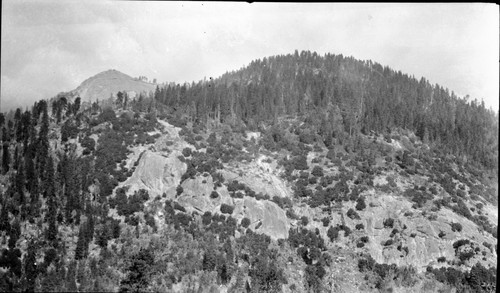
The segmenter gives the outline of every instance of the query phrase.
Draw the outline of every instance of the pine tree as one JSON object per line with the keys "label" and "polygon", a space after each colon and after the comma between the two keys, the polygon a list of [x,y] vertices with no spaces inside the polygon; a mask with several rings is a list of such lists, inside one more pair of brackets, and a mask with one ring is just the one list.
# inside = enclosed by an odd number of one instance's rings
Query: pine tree
{"label": "pine tree", "polygon": [[76,292],[78,291],[76,281],[76,265],[77,265],[76,261],[71,261],[68,266],[68,268],[65,279],[66,279],[66,284],[65,289],[69,292]]}
{"label": "pine tree", "polygon": [[2,153],[2,173],[5,174],[9,171],[10,165],[9,141],[9,137],[7,129],[3,126],[2,133],[3,148]]}
{"label": "pine tree", "polygon": [[73,107],[73,113],[76,115],[78,112],[80,108],[81,104],[81,98],[79,97],[77,97],[74,102]]}
{"label": "pine tree", "polygon": [[4,203],[2,203],[2,208],[0,211],[0,231],[10,232],[11,226],[9,220],[9,212],[7,208],[7,205],[4,199]]}
{"label": "pine tree", "polygon": [[42,182],[47,180],[47,173],[44,171],[47,170],[47,161],[49,157],[49,142],[48,138],[49,126],[49,119],[46,102],[42,100],[40,103],[41,105],[42,120],[36,149],[37,153],[36,158],[37,156],[37,168],[40,172]]}
{"label": "pine tree", "polygon": [[80,226],[77,243],[75,251],[75,259],[78,260],[85,258],[88,254],[88,244],[86,234],[87,234],[86,230],[87,224],[85,221],[85,223],[81,223]]}
{"label": "pine tree", "polygon": [[24,258],[24,271],[26,279],[26,285],[25,292],[35,292],[35,287],[36,281],[39,271],[37,267],[36,258],[37,248],[35,243],[32,239],[28,244],[27,252]]}
{"label": "pine tree", "polygon": [[48,197],[48,224],[49,224],[47,232],[47,240],[51,241],[55,241],[57,238],[58,233],[57,222],[57,210],[55,201],[55,197],[56,196],[52,195]]}
{"label": "pine tree", "polygon": [[30,140],[30,136],[32,127],[32,121],[31,112],[27,110],[23,114],[22,118],[22,122],[23,150],[23,156],[24,154],[25,156],[28,151],[29,144]]}
{"label": "pine tree", "polygon": [[136,292],[147,291],[149,280],[149,271],[151,267],[154,263],[154,258],[149,250],[140,249],[142,250],[132,258],[132,263],[128,269],[128,274],[126,278],[121,281],[119,292]]}
{"label": "pine tree", "polygon": [[20,225],[19,220],[16,219],[11,226],[9,233],[9,239],[8,246],[11,250],[15,248],[17,240],[18,240],[20,235],[21,235],[21,229]]}

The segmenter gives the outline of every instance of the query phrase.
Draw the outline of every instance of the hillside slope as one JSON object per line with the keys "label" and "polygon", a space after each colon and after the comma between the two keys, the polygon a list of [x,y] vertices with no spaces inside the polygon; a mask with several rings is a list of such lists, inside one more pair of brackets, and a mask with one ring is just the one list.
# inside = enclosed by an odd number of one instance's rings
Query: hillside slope
{"label": "hillside slope", "polygon": [[[390,123],[380,129],[363,129],[364,122],[357,120],[331,103],[316,106],[309,99],[315,79],[300,79],[305,95],[284,98],[290,106],[296,101],[300,111],[285,113],[271,105],[266,110],[264,97],[279,97],[272,89],[277,83],[264,80],[280,76],[269,71],[264,75],[255,74],[250,82],[240,75],[240,85],[205,84],[169,87],[140,99],[100,101],[92,104],[72,104],[59,97],[51,103],[43,100],[24,112],[20,108],[9,122],[1,120],[0,209],[0,291],[95,292],[137,291],[172,292],[494,292],[496,287],[498,200],[497,170],[473,159],[495,157],[487,148],[477,149],[471,141],[462,149],[448,149],[455,138],[440,143],[440,136],[451,124],[425,126],[435,137],[420,136],[410,124],[405,127]],[[118,80],[130,78],[108,71],[104,76],[89,79],[82,88],[95,88],[94,80],[110,90]],[[471,121],[484,110],[476,105],[461,104],[463,108]],[[255,71],[280,64],[267,61],[250,65]],[[491,147],[499,144],[486,130],[480,135]],[[345,78],[360,78],[349,69],[338,69]],[[304,53],[304,63],[296,68],[310,66]],[[474,138],[473,134],[461,133],[462,137]],[[394,82],[394,89],[405,83]],[[311,70],[312,77],[322,71]]]}

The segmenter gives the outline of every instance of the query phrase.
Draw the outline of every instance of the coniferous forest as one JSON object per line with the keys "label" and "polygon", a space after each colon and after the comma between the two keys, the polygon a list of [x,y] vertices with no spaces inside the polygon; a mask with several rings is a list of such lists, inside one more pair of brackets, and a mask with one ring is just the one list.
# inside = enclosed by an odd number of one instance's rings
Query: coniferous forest
{"label": "coniferous forest", "polygon": [[275,56],[254,61],[247,67],[223,75],[217,79],[188,84],[170,84],[156,90],[155,99],[171,107],[183,109],[192,120],[202,124],[215,118],[222,122],[229,121],[242,122],[255,130],[261,122],[269,123],[281,116],[310,116],[311,122],[327,144],[334,138],[342,139],[346,134],[350,136],[359,132],[366,134],[373,130],[381,134],[399,128],[411,130],[425,142],[442,146],[446,152],[471,160],[491,169],[498,169],[498,113],[485,108],[484,103],[457,97],[454,93],[436,84],[432,84],[424,78],[418,79],[371,61],[362,61],[340,55],[327,54],[322,56],[310,51],[295,52],[294,54]]}
{"label": "coniferous forest", "polygon": [[[497,239],[497,223],[490,223],[483,209],[487,204],[497,206],[497,194],[484,178],[498,178],[498,114],[476,100],[457,96],[447,89],[370,61],[362,61],[340,55],[296,51],[292,54],[268,57],[216,78],[184,84],[164,83],[151,93],[142,93],[133,98],[120,91],[109,101],[84,101],[67,93],[37,102],[31,107],[0,114],[1,143],[0,212],[0,291],[127,292],[161,291],[204,292],[223,286],[230,292],[325,292],[333,288],[331,276],[337,265],[332,246],[344,239],[360,278],[382,291],[396,286],[410,288],[417,282],[415,267],[378,263],[363,249],[374,241],[365,231],[364,212],[377,206],[371,203],[375,193],[394,194],[411,202],[404,218],[410,218],[419,211],[423,220],[436,221],[438,212],[445,208],[464,219],[464,223],[450,222],[450,231],[436,231],[436,238],[445,239],[449,233],[459,233],[474,224],[486,239]],[[496,268],[467,262],[474,257],[485,260],[496,253],[496,243],[475,243],[466,239],[449,238],[457,259],[447,260],[442,256],[427,267],[425,278],[431,276],[439,283],[462,292],[489,292],[496,280]],[[152,153],[181,170],[175,185],[158,194],[144,188],[134,189],[126,184],[138,169],[147,174],[141,160]],[[294,192],[288,197],[253,191],[257,184],[244,183],[243,166],[259,161],[260,155],[276,165],[262,165],[279,171],[282,184]],[[286,221],[285,239],[275,239],[261,232],[265,220],[241,217],[243,200],[271,206],[282,212]],[[416,228],[403,237],[410,228],[398,220],[386,218],[380,228],[391,232],[380,246],[391,248],[405,256],[409,254],[408,242],[417,236]],[[410,151],[392,151],[383,141],[401,140],[402,133],[413,133]],[[204,210],[182,199],[186,196],[200,196],[218,208]],[[241,183],[224,173],[231,168],[238,170]],[[246,139],[249,132],[260,132],[259,138]],[[383,175],[387,183],[374,183],[375,177]],[[210,184],[208,194],[193,194]],[[159,130],[164,124],[174,125],[166,133]],[[342,221],[330,215],[339,211]],[[311,210],[323,215],[313,217]],[[453,236],[465,238],[465,233]]]}

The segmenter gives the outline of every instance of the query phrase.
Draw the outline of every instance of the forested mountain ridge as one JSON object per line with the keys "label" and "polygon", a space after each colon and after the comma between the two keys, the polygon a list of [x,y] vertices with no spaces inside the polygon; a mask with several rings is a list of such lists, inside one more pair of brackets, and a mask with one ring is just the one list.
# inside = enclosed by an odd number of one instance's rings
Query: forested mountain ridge
{"label": "forested mountain ridge", "polygon": [[399,128],[411,130],[426,143],[434,143],[444,146],[447,151],[461,157],[467,157],[491,169],[498,169],[498,114],[485,108],[484,103],[457,97],[454,93],[438,85],[432,85],[424,78],[418,79],[371,61],[362,61],[340,55],[327,54],[321,56],[314,52],[303,51],[299,54],[297,50],[294,54],[275,56],[254,61],[248,66],[237,71],[225,74],[214,80],[182,85],[170,85],[157,89],[155,96],[158,100],[170,106],[184,106],[193,119],[206,121],[210,117],[216,117],[222,121],[235,117],[242,120],[251,127],[257,125],[261,121],[268,121],[283,115],[306,115],[312,112],[317,121],[319,134],[328,142],[331,136],[340,135],[344,131],[350,134],[360,131],[365,134],[372,130],[383,133],[390,129]]}
{"label": "forested mountain ridge", "polygon": [[[31,108],[0,116],[1,137],[0,212],[0,291],[65,291],[252,292],[370,292],[377,291],[426,292],[455,291],[495,292],[496,274],[498,204],[497,163],[483,160],[497,156],[498,135],[488,129],[474,130],[440,112],[435,123],[422,125],[417,118],[398,117],[389,102],[396,102],[406,116],[413,102],[414,114],[431,112],[434,106],[458,111],[476,127],[499,127],[494,114],[480,105],[434,93],[441,88],[429,85],[427,108],[402,93],[406,83],[411,84],[413,79],[374,64],[331,55],[321,57],[308,51],[291,55],[271,57],[209,81],[180,85],[171,84],[131,98],[124,88],[108,99],[84,103],[69,93],[35,103]],[[452,141],[462,143],[444,132],[459,127],[461,135],[472,135],[466,144],[453,148]],[[490,118],[473,121],[480,112]],[[485,139],[486,148],[471,139]],[[376,96],[378,90],[396,97]],[[379,77],[387,80],[387,86],[378,85]]]}

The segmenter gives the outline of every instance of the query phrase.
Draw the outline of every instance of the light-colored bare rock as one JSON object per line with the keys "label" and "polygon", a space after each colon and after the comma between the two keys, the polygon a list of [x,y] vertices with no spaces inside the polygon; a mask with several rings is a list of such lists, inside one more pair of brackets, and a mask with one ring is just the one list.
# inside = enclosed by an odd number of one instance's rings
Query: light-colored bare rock
{"label": "light-colored bare rock", "polygon": [[142,155],[134,173],[124,184],[126,186],[130,186],[130,192],[141,189],[146,189],[152,196],[166,194],[171,195],[175,190],[180,181],[182,174],[184,174],[187,168],[185,163],[182,162],[174,155],[166,157],[157,153],[147,150]]}

